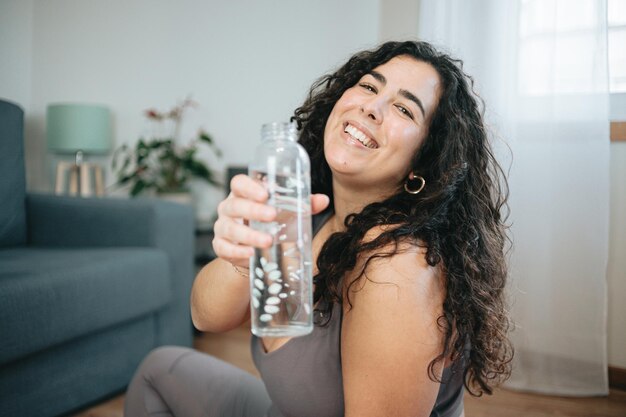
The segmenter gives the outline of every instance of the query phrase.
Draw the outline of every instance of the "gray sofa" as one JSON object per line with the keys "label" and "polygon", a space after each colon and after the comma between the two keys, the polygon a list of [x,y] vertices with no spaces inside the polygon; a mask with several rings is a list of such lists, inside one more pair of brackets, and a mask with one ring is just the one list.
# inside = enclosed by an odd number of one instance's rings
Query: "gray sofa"
{"label": "gray sofa", "polygon": [[143,357],[154,347],[165,344],[192,345],[192,327],[189,315],[189,296],[193,275],[193,214],[190,207],[159,201],[98,198],[86,199],[26,193],[23,144],[23,112],[17,105],[0,100],[0,416],[56,416],[70,413],[123,390]]}

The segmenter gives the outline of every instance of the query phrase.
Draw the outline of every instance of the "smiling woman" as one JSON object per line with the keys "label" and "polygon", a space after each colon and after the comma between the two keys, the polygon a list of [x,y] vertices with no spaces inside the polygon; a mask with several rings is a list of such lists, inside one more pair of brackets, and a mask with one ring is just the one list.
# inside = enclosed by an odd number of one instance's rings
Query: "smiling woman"
{"label": "smiling woman", "polygon": [[[337,71],[318,80],[305,103],[294,112],[302,145],[310,155],[312,166],[312,195],[315,325],[312,334],[296,338],[252,338],[252,353],[263,382],[212,357],[184,348],[163,348],[146,357],[128,389],[126,415],[228,416],[433,416],[458,417],[463,415],[463,386],[474,394],[491,393],[494,386],[509,375],[512,351],[507,338],[508,322],[503,294],[506,278],[504,255],[505,229],[500,212],[506,200],[506,183],[491,151],[478,102],[460,63],[423,42],[389,42],[374,50],[358,53]],[[231,181],[231,194],[219,205],[213,245],[218,258],[200,270],[192,290],[192,318],[198,330],[220,332],[240,326],[249,316],[250,285],[241,275],[255,249],[271,246],[272,236],[250,229],[248,221],[274,221],[277,213],[266,205],[268,194],[261,184],[242,174]]]}

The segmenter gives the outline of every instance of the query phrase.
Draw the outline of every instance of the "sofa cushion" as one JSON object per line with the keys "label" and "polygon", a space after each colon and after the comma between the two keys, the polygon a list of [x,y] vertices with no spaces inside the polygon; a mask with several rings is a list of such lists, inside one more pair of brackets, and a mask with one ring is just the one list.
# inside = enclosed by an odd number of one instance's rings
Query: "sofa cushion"
{"label": "sofa cushion", "polygon": [[89,248],[83,249],[61,248],[15,248],[0,250],[0,365],[28,354],[119,323],[128,321],[162,308],[168,303],[171,297],[168,257],[160,249],[134,248]]}
{"label": "sofa cushion", "polygon": [[25,173],[23,143],[23,110],[18,106],[0,99],[0,238],[0,247],[8,247],[24,245],[26,241],[25,181]]}
{"label": "sofa cushion", "polygon": [[[146,316],[138,320],[118,325],[62,345],[50,348],[0,367],[0,417],[24,417],[71,416],[76,415],[91,416],[97,413],[79,413],[77,409],[121,391],[128,385],[134,372],[148,352],[156,346],[156,329],[154,316]],[[113,416],[117,414],[104,412],[102,415]]]}

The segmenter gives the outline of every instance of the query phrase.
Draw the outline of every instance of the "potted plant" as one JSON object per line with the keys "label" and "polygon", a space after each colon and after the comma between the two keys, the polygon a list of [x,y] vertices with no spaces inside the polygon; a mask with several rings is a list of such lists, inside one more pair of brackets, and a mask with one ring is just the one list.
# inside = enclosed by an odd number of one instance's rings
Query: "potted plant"
{"label": "potted plant", "polygon": [[[216,156],[221,157],[221,152],[207,132],[201,129],[189,145],[183,146],[177,143],[184,111],[196,103],[187,98],[183,103],[178,105],[166,112],[160,112],[154,109],[145,110],[145,115],[152,124],[162,127],[151,134],[150,138],[140,138],[133,149],[125,144],[115,151],[112,163],[112,167],[117,177],[117,184],[121,186],[130,185],[130,195],[134,197],[146,193],[155,193],[162,197],[181,202],[191,203],[191,196],[189,188],[189,181],[194,178],[203,180],[214,186],[220,186],[214,174],[204,162],[197,157],[198,145],[204,145],[210,148]],[[164,125],[169,128],[164,132],[162,128]]]}

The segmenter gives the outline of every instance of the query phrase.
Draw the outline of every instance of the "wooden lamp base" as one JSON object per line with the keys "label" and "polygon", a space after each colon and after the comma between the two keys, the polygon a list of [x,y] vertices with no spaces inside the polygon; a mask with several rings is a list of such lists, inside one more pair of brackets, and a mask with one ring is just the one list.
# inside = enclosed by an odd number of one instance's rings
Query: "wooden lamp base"
{"label": "wooden lamp base", "polygon": [[74,196],[88,197],[89,196],[103,196],[104,192],[102,167],[96,164],[84,163],[79,164],[60,161],[57,166],[56,177],[55,194],[59,195],[64,194],[68,194]]}

